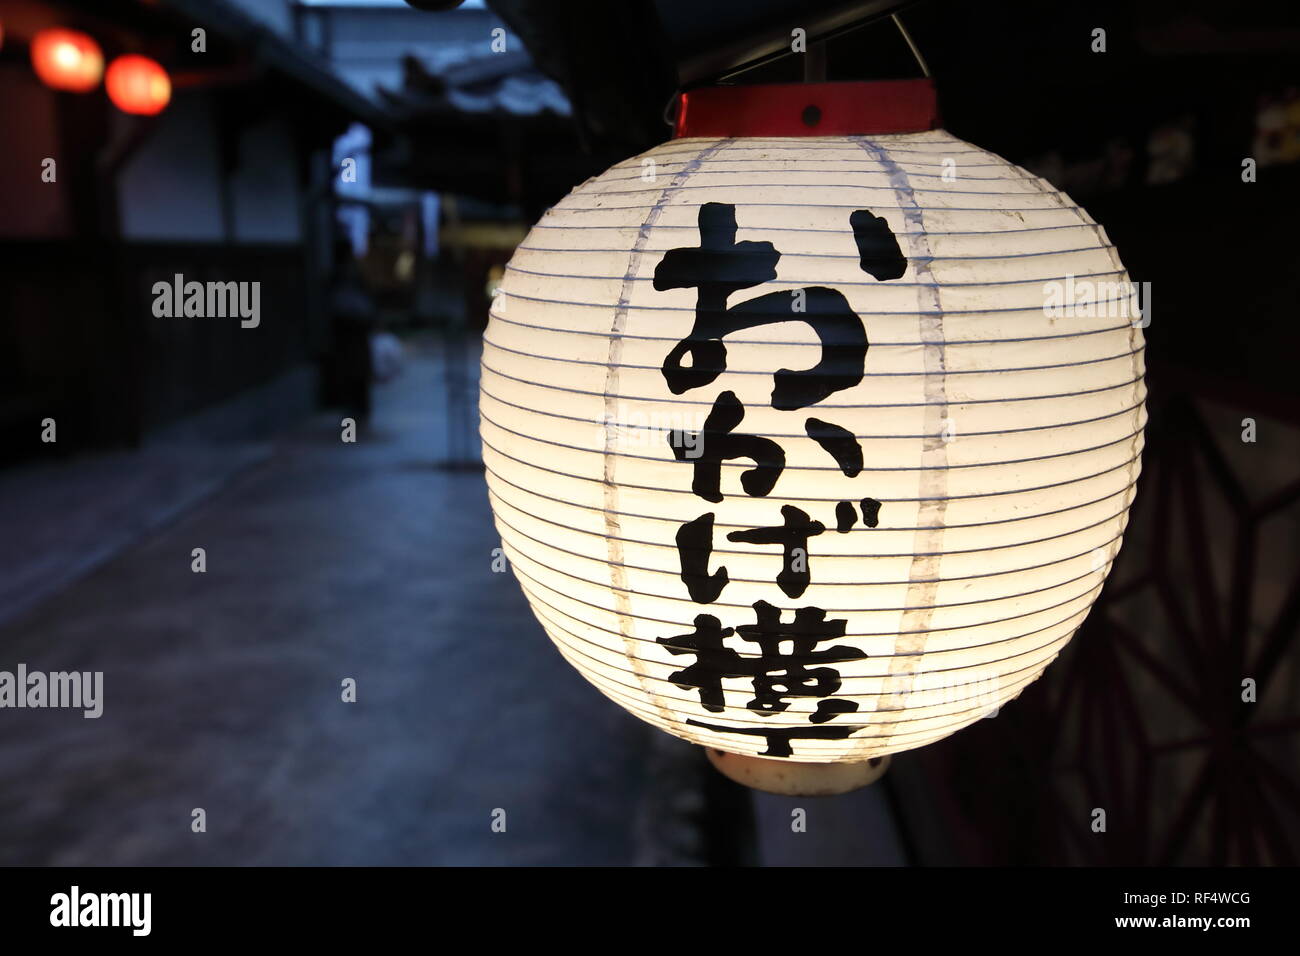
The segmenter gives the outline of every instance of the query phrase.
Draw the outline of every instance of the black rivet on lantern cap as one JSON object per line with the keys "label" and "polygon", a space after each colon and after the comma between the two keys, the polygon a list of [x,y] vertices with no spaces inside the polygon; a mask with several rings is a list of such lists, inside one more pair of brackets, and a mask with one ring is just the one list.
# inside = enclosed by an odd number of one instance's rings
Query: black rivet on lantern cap
{"label": "black rivet on lantern cap", "polygon": [[820,122],[822,114],[820,108],[811,104],[806,106],[802,113],[802,120],[805,125],[810,127],[814,127]]}

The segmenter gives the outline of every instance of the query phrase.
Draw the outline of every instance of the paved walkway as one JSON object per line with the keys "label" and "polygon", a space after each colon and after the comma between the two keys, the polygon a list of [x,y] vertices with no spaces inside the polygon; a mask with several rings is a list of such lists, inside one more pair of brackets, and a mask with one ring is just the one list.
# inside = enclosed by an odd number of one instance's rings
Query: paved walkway
{"label": "paved walkway", "polygon": [[[693,812],[694,748],[660,737],[591,690],[549,645],[510,575],[491,572],[491,551],[497,546],[481,474],[434,467],[444,445],[438,409],[443,393],[433,361],[417,357],[398,381],[378,389],[374,428],[355,445],[339,442],[338,416],[321,417],[245,467],[208,500],[161,525],[63,590],[0,627],[0,669],[104,671],[104,714],[95,721],[77,711],[0,709],[0,864],[510,864],[654,862],[663,844],[665,817]],[[50,506],[96,492],[95,471],[68,466],[51,486]],[[207,573],[191,572],[191,550],[206,548]],[[357,681],[357,703],[341,702],[341,680]],[[206,833],[191,830],[193,809],[206,810]],[[491,829],[496,809],[505,810],[505,833]],[[661,782],[677,773],[681,787],[676,798]],[[691,837],[679,828],[680,849],[689,857]]]}

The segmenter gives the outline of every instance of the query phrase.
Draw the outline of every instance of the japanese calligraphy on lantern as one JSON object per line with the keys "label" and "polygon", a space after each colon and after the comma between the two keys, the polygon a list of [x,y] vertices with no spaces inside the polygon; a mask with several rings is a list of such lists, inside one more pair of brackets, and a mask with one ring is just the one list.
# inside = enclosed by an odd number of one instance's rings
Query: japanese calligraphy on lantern
{"label": "japanese calligraphy on lantern", "polygon": [[[817,335],[821,358],[809,369],[774,371],[770,405],[794,415],[862,381],[869,343],[865,325],[840,292],[823,286],[768,293],[728,306],[730,295],[775,279],[781,252],[769,242],[737,241],[736,209],[732,204],[706,203],[699,208],[699,246],[669,249],[654,272],[654,289],[694,288],[697,292],[694,326],[666,356],[662,370],[667,387],[676,395],[708,386],[727,373],[728,334],[759,326],[802,320]],[[866,658],[866,653],[844,643],[822,646],[845,635],[846,619],[827,619],[826,609],[810,605],[788,608],[794,619],[783,622],[783,609],[760,599],[752,604],[755,622],[724,627],[714,614],[698,613],[693,633],[657,638],[672,654],[693,656],[693,662],[669,676],[679,687],[697,690],[701,705],[711,713],[726,714],[725,681],[748,681],[754,694],[744,708],[763,717],[786,712],[795,698],[816,704],[807,718],[810,727],[735,728],[691,719],[691,723],[723,733],[761,735],[767,742],[766,756],[790,757],[793,737],[844,737],[860,726],[820,727],[859,708],[856,702],[833,697],[842,685],[836,664]],[[667,433],[670,449],[693,469],[691,492],[708,503],[722,503],[722,463],[737,459],[754,463],[738,479],[745,495],[771,497],[785,467],[785,450],[778,440],[741,431],[746,409],[733,391],[722,391],[693,441],[679,429]],[[773,585],[791,599],[801,597],[811,580],[810,540],[826,532],[827,526],[791,503],[779,506],[781,524],[731,531],[727,541],[781,547],[780,569],[773,575]],[[701,606],[717,602],[729,583],[726,567],[709,572],[716,514],[709,510],[682,523],[676,535],[683,587]],[[906,273],[906,260],[885,220],[864,209],[853,212],[846,225],[858,247],[861,269],[879,279],[895,279]],[[862,469],[862,449],[850,430],[806,414],[801,424],[808,438],[821,446],[846,476],[855,477]],[[849,533],[856,520],[855,503],[841,500],[834,509],[833,525],[838,533]],[[876,527],[881,503],[868,497],[862,503],[864,524]],[[733,638],[752,646],[747,654],[726,644]]]}
{"label": "japanese calligraphy on lantern", "polygon": [[[503,278],[484,339],[480,403],[483,455],[492,509],[512,571],[543,628],[563,655],[598,689],[638,718],[699,744],[740,754],[810,762],[857,761],[924,745],[994,712],[1040,674],[1083,622],[1119,549],[1140,466],[1145,397],[1141,326],[1104,308],[1067,315],[1046,309],[1044,285],[1071,276],[1120,285],[1129,278],[1103,230],[1065,195],[996,156],[935,130],[889,136],[674,140],[592,178],[546,213],[518,249]],[[962,175],[944,178],[944,159],[954,159]]]}

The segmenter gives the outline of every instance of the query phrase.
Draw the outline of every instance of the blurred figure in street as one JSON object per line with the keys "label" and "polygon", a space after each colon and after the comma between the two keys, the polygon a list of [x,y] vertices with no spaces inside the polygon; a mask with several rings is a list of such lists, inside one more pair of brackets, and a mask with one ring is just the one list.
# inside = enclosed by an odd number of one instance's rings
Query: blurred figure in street
{"label": "blurred figure in street", "polygon": [[382,330],[373,333],[370,337],[371,356],[373,380],[381,384],[390,382],[401,374],[404,362],[404,349],[400,339],[390,331]]}
{"label": "blurred figure in street", "polygon": [[342,239],[335,244],[334,260],[335,266],[328,299],[331,316],[331,347],[326,362],[326,404],[342,407],[354,413],[359,425],[367,422],[371,409],[371,386],[374,375],[371,338],[376,322],[374,301],[363,284],[359,266],[349,243]]}

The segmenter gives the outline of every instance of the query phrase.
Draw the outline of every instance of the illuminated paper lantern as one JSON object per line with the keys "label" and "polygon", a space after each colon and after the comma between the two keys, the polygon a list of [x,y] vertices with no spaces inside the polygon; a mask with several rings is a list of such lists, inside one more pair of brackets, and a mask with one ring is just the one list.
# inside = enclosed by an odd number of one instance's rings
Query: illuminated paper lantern
{"label": "illuminated paper lantern", "polygon": [[71,92],[87,92],[97,87],[103,72],[103,58],[98,44],[88,34],[61,28],[50,28],[39,31],[31,40],[30,53],[33,69],[43,83],[53,89]]}
{"label": "illuminated paper lantern", "polygon": [[[1040,675],[1085,619],[1119,548],[1139,471],[1145,419],[1142,321],[1128,276],[1102,227],[1050,183],[933,126],[933,95],[928,83],[714,90],[683,103],[680,136],[585,182],[545,214],[510,260],[484,338],[480,406],[486,481],[505,553],[539,621],[562,653],[589,681],[640,719],[719,752],[804,764],[860,763],[936,741],[993,712]],[[776,116],[756,121],[745,112],[755,100]]]}
{"label": "illuminated paper lantern", "polygon": [[171,83],[167,73],[158,63],[144,56],[132,54],[118,57],[109,66],[105,79],[105,86],[110,99],[118,109],[130,114],[153,115],[162,111],[169,102],[171,94]]}

